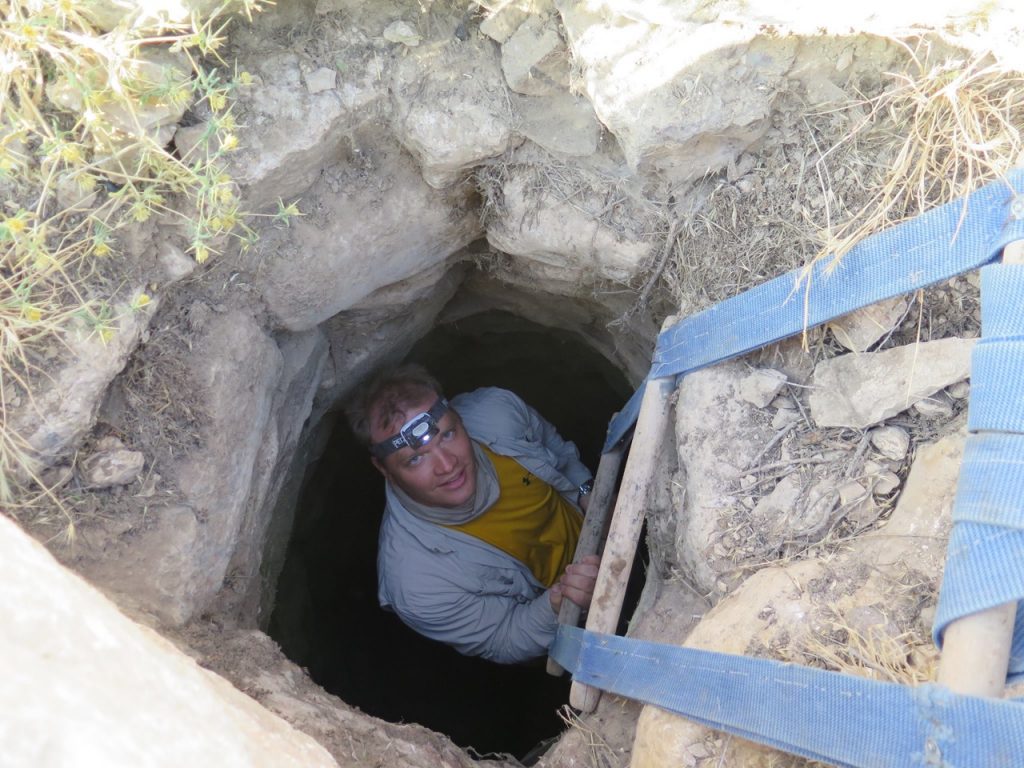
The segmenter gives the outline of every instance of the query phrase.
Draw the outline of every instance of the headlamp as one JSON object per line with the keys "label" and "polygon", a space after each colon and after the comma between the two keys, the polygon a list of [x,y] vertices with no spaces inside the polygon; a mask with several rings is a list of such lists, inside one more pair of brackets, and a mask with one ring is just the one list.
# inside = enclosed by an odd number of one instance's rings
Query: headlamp
{"label": "headlamp", "polygon": [[428,411],[422,412],[405,423],[397,434],[370,446],[370,453],[378,459],[382,460],[392,453],[405,447],[418,449],[427,444],[440,432],[438,422],[448,410],[449,405],[447,399],[439,398]]}

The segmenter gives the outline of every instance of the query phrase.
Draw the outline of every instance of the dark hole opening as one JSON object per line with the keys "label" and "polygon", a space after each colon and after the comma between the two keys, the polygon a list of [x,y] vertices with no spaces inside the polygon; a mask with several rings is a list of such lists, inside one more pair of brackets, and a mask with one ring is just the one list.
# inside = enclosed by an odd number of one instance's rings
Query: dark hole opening
{"label": "dark hole opening", "polygon": [[[556,712],[567,701],[569,680],[546,675],[543,660],[531,665],[506,666],[463,656],[444,645],[420,637],[378,606],[376,595],[376,540],[383,507],[383,482],[341,418],[305,489],[296,516],[269,630],[288,656],[307,669],[315,682],[365,712],[393,722],[415,722],[450,736],[455,743],[483,754],[499,752],[522,756],[538,742],[559,732],[563,726]],[[609,419],[632,392],[623,374],[571,332],[549,329],[509,313],[491,311],[436,328],[414,346],[407,360],[424,363],[441,381],[449,396],[481,386],[501,386],[515,391],[558,428],[563,437],[575,441],[586,464],[595,470]],[[642,585],[643,564],[639,555],[632,592]]]}

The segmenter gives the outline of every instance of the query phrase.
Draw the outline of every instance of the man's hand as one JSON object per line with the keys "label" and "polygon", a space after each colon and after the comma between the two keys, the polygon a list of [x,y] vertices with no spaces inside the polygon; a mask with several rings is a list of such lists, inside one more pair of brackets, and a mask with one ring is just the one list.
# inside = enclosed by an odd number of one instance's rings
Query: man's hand
{"label": "man's hand", "polygon": [[596,555],[586,555],[579,564],[570,564],[557,583],[549,589],[548,594],[553,611],[557,614],[560,609],[563,597],[567,598],[578,605],[584,610],[589,608],[593,595],[600,562],[600,557]]}

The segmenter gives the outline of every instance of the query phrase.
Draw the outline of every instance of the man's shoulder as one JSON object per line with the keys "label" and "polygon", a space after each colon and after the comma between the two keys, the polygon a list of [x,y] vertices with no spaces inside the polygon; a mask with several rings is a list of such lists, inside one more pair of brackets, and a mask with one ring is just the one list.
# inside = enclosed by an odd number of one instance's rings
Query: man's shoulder
{"label": "man's shoulder", "polygon": [[526,436],[529,422],[527,406],[519,396],[508,390],[495,387],[484,387],[452,398],[451,404],[462,418],[471,437],[489,442],[497,438],[522,438]]}

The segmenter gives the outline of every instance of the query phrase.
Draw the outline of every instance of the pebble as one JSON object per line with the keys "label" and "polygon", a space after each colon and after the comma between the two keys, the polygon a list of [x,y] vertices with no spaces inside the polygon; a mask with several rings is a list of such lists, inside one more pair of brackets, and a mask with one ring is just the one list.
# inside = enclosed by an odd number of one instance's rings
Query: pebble
{"label": "pebble", "polygon": [[782,373],[773,369],[766,368],[754,370],[739,383],[737,393],[740,398],[760,408],[765,408],[773,401],[787,381],[787,377]]}
{"label": "pebble", "polygon": [[966,380],[955,383],[946,390],[950,397],[957,400],[968,399],[970,392],[970,383]]}
{"label": "pebble", "polygon": [[910,438],[909,433],[901,427],[893,426],[887,426],[874,429],[870,433],[870,441],[881,454],[891,460],[901,460],[906,457],[909,450]]}
{"label": "pebble", "polygon": [[949,400],[940,394],[936,394],[929,398],[924,399],[914,404],[914,410],[920,415],[925,418],[934,419],[940,418],[945,419],[951,418],[953,414],[953,408]]}
{"label": "pebble", "polygon": [[890,471],[884,471],[872,477],[873,484],[871,493],[875,496],[886,496],[892,493],[900,487],[900,479],[896,474]]}
{"label": "pebble", "polygon": [[88,486],[98,489],[125,485],[134,481],[140,474],[144,466],[144,455],[140,452],[122,449],[102,451],[89,457],[83,462],[82,473],[84,479]]}

